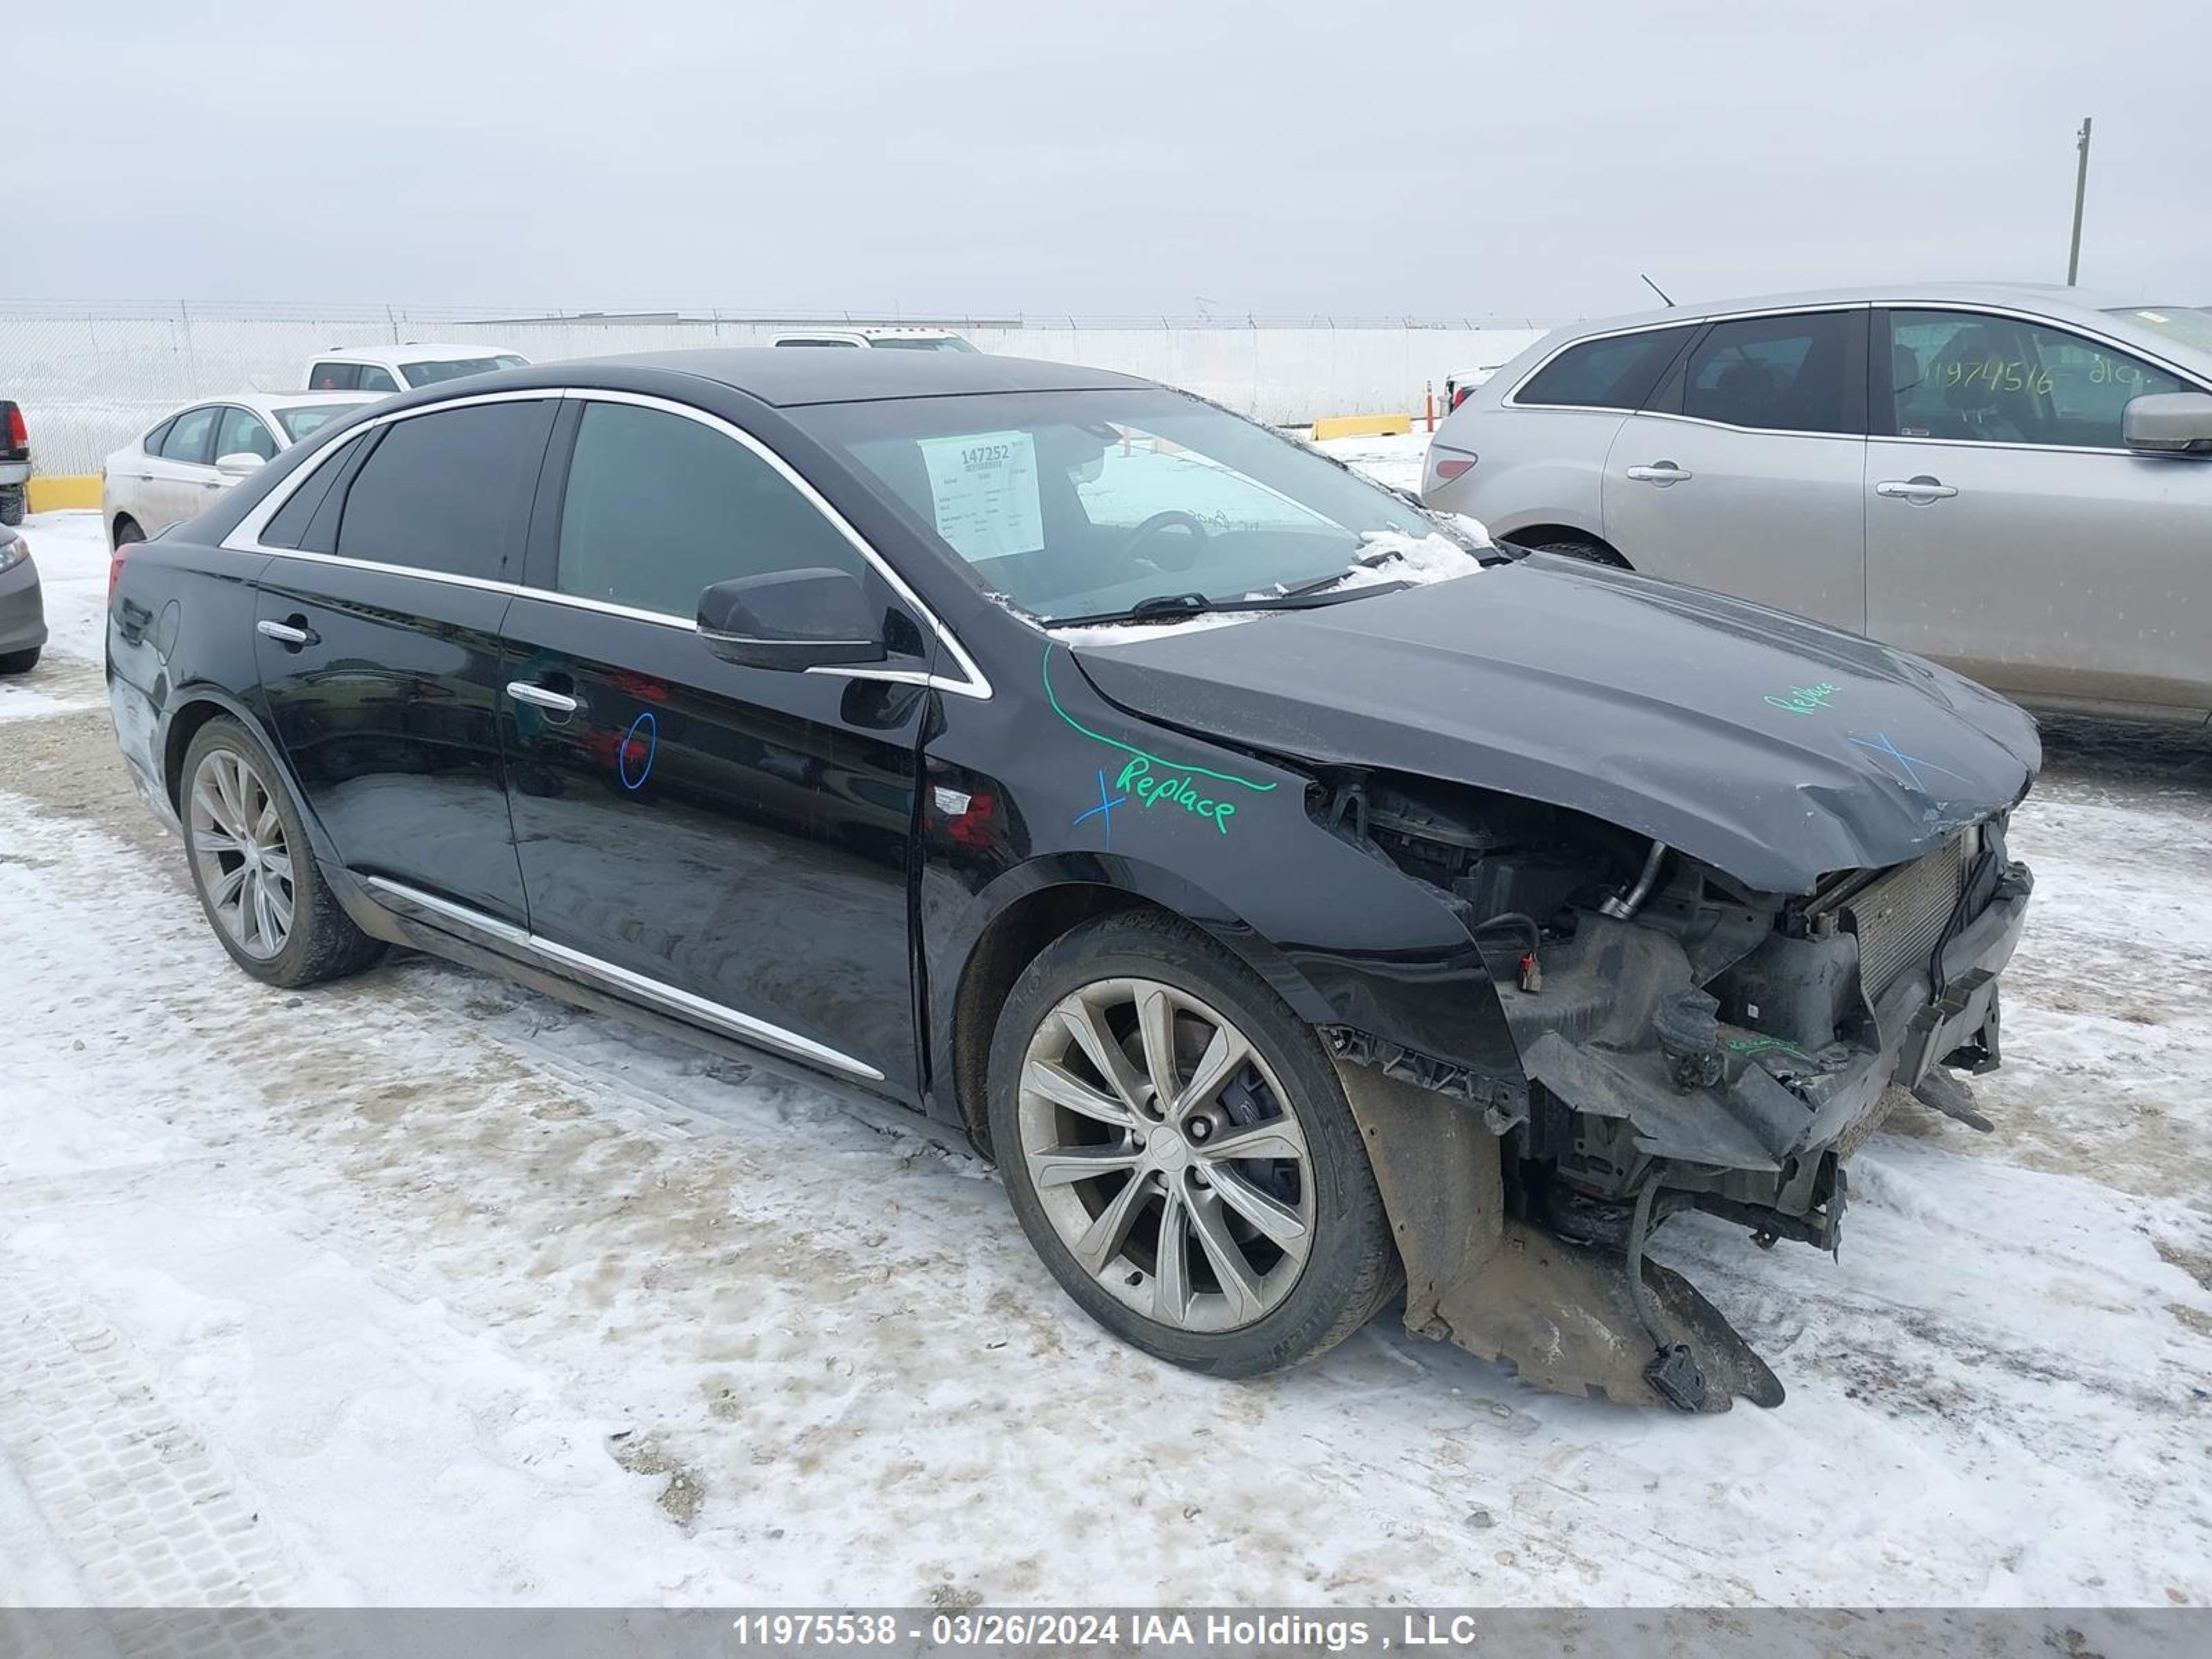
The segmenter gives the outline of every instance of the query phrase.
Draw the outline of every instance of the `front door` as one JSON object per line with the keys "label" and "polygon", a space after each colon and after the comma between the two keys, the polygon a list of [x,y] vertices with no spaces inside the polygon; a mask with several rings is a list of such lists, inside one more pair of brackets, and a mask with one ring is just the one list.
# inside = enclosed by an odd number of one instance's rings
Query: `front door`
{"label": "front door", "polygon": [[1636,569],[1762,602],[1857,631],[1865,627],[1863,511],[1865,311],[1856,309],[1735,319],[1709,325],[1644,407],[1622,422],[1611,444],[1601,492],[1605,537]]}
{"label": "front door", "polygon": [[[372,429],[333,454],[264,532],[264,545],[287,545],[263,574],[257,615],[258,666],[271,724],[308,805],[355,873],[395,882],[520,927],[527,915],[507,812],[500,728],[504,676],[499,629],[514,595],[505,581],[519,568],[521,536],[557,399],[503,400],[428,412]],[[335,468],[337,482],[320,490],[322,471]]]}
{"label": "front door", "polygon": [[2086,336],[2002,314],[1931,309],[1890,311],[1865,473],[1869,634],[1941,661],[2010,695],[2044,704],[2201,715],[2212,701],[2212,460],[2130,453],[2121,441],[2122,411],[2135,395],[2196,389],[2176,375]]}
{"label": "front door", "polygon": [[913,1098],[918,1085],[908,913],[918,752],[930,692],[919,684],[827,672],[784,672],[735,665],[711,655],[692,626],[701,591],[715,581],[787,568],[836,568],[860,574],[890,613],[891,669],[919,678],[929,666],[919,627],[897,606],[850,538],[769,460],[721,423],[665,405],[573,399],[554,447],[569,463],[550,467],[532,536],[530,583],[544,595],[518,598],[507,618],[511,806],[534,939],[580,969],[652,1006]]}

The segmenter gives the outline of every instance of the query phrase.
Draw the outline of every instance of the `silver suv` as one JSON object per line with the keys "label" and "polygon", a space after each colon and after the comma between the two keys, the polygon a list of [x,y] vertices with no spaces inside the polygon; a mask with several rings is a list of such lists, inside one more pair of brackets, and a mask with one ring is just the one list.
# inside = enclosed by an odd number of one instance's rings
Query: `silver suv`
{"label": "silver suv", "polygon": [[1426,461],[1423,492],[1430,506],[1475,514],[1498,537],[1741,595],[1847,628],[1942,661],[2033,707],[2205,723],[2212,717],[2212,315],[2190,307],[2094,307],[2069,289],[1963,285],[1794,295],[1652,313],[1557,331],[1502,368],[1439,426]]}

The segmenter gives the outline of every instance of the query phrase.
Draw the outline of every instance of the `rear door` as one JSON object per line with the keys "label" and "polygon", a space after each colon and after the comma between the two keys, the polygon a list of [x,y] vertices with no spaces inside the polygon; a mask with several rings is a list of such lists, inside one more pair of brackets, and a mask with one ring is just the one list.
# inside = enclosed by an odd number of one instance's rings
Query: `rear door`
{"label": "rear door", "polygon": [[147,510],[140,523],[149,535],[198,514],[212,504],[225,482],[214,468],[214,440],[223,405],[209,404],[184,410],[167,427],[155,453],[146,457],[145,477],[138,493]]}
{"label": "rear door", "polygon": [[[760,446],[714,417],[659,401],[572,398],[532,533],[532,594],[518,598],[507,620],[511,808],[535,937],[575,967],[659,1008],[912,1097],[918,1079],[908,925],[917,767],[931,659],[919,621],[861,554],[856,538]],[[852,571],[884,609],[891,659],[872,670],[785,672],[734,665],[710,654],[692,626],[702,590],[732,577],[814,567]]]}
{"label": "rear door", "polygon": [[1884,641],[1940,659],[2005,692],[2038,702],[2200,716],[2212,703],[2212,460],[2130,452],[2121,441],[2122,411],[2135,395],[2203,389],[2107,342],[2023,317],[1959,308],[1891,309],[1880,319],[1875,424],[1867,458],[1869,631]]}
{"label": "rear door", "polygon": [[495,396],[431,410],[372,428],[343,446],[271,519],[261,543],[279,550],[263,577],[257,617],[258,666],[273,726],[307,798],[349,868],[521,926],[526,915],[507,814],[500,732],[503,684],[499,632],[520,563],[521,538],[558,399]]}
{"label": "rear door", "polygon": [[1624,420],[1610,447],[1602,489],[1605,537],[1636,569],[1748,598],[1858,631],[1865,628],[1863,471],[1865,441],[1867,308],[1858,307],[1725,319],[1707,325],[1644,408]]}

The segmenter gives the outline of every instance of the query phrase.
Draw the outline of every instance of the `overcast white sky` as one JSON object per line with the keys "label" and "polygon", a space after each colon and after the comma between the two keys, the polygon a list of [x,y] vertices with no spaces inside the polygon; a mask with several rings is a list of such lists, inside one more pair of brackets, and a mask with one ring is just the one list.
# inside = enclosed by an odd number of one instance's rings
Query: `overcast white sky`
{"label": "overcast white sky", "polygon": [[2174,0],[1680,6],[1615,0],[1206,3],[680,0],[387,0],[191,4],[180,0],[18,0],[0,27],[0,174],[9,202],[0,292],[12,297],[921,312],[975,314],[1322,313],[1550,320],[1639,307],[1644,270],[1681,300],[1883,277],[2063,279],[2078,118],[2097,118],[2082,281],[2130,298],[2212,304],[2212,77],[2200,7]]}

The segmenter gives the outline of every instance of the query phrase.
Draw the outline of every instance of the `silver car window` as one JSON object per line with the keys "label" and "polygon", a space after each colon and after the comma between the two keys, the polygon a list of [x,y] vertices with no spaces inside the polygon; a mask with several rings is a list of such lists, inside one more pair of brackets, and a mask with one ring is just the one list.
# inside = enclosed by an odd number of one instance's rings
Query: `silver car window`
{"label": "silver car window", "polygon": [[2069,331],[2012,317],[1960,311],[1899,311],[1891,313],[1891,406],[1877,421],[1878,430],[1900,437],[2075,447],[2122,448],[2121,418],[2127,402],[2139,395],[2188,389],[2179,377],[2103,343]]}

